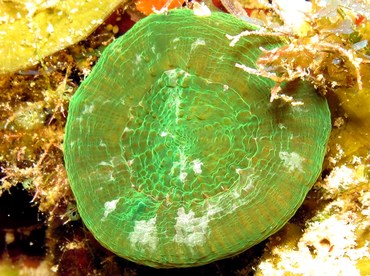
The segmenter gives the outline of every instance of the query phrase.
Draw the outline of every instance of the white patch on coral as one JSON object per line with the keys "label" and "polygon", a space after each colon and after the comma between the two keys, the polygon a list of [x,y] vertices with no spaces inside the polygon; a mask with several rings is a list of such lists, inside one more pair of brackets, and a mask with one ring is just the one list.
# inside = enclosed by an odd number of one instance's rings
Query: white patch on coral
{"label": "white patch on coral", "polygon": [[92,104],[90,105],[88,105],[84,106],[84,110],[83,110],[82,114],[89,114],[93,113],[94,109],[94,105]]}
{"label": "white patch on coral", "polygon": [[180,162],[179,160],[178,165],[180,165],[180,167],[181,171],[185,170],[187,163],[187,156],[185,155],[183,147],[181,147],[179,148],[180,158]]}
{"label": "white patch on coral", "polygon": [[108,179],[108,181],[113,182],[117,181],[116,180],[116,179],[113,175],[114,171],[112,171],[114,170],[110,171]]}
{"label": "white patch on coral", "polygon": [[174,173],[176,168],[179,168],[180,171],[178,176],[181,182],[184,182],[188,174],[186,171],[187,163],[188,165],[187,157],[184,152],[184,151],[183,147],[179,147],[179,149],[178,149],[180,157],[179,158],[180,160],[176,162],[173,163],[170,173],[172,176]]}
{"label": "white patch on coral", "polygon": [[103,140],[100,140],[99,143],[100,148],[101,147],[105,147],[106,149],[107,145],[106,142],[105,144]]}
{"label": "white patch on coral", "polygon": [[168,70],[164,72],[171,81],[174,81],[172,80],[176,81],[178,76],[178,75],[175,69],[171,69],[173,70]]}
{"label": "white patch on coral", "polygon": [[279,155],[280,159],[283,160],[284,164],[285,167],[288,168],[289,172],[291,172],[295,170],[303,171],[302,164],[305,159],[295,152],[290,153],[286,152],[280,152]]}
{"label": "white patch on coral", "polygon": [[206,242],[209,231],[208,226],[209,219],[208,216],[195,217],[195,213],[191,210],[187,213],[185,213],[185,209],[182,207],[178,209],[176,221],[175,228],[176,233],[173,240],[178,243],[181,243],[191,247],[203,245]]}
{"label": "white patch on coral", "polygon": [[181,182],[184,182],[185,181],[188,174],[185,172],[180,172],[179,178]]}
{"label": "white patch on coral", "polygon": [[232,194],[235,199],[240,197],[241,193],[240,195],[240,192],[235,189],[234,189],[232,193]]}
{"label": "white patch on coral", "polygon": [[158,243],[158,236],[156,226],[156,217],[155,217],[145,221],[146,220],[135,221],[134,231],[129,234],[129,239],[131,243],[132,246],[141,251],[145,249],[150,249],[148,250],[152,251],[156,250]]}
{"label": "white patch on coral", "polygon": [[201,166],[204,164],[199,160],[201,159],[196,159],[191,162],[193,166],[193,170],[195,174],[201,174],[202,172]]}
{"label": "white patch on coral", "polygon": [[142,57],[141,54],[137,54],[135,57],[135,59],[134,63],[137,65],[142,61]]}
{"label": "white patch on coral", "polygon": [[279,129],[286,129],[286,126],[281,123],[278,124]]}
{"label": "white patch on coral", "polygon": [[181,96],[182,92],[180,92],[180,95],[177,95],[176,96],[174,103],[175,101],[175,108],[176,120],[175,118],[176,124],[178,124],[180,116],[180,109],[181,101],[180,96]]}
{"label": "white patch on coral", "polygon": [[240,175],[239,181],[243,183],[244,183],[244,187],[241,189],[244,190],[246,192],[248,192],[254,188],[254,183],[252,174],[251,174],[244,170],[240,168],[236,168],[236,173]]}
{"label": "white patch on coral", "polygon": [[[173,69],[172,69],[164,72],[168,78],[169,83],[167,84],[170,86],[175,87],[179,85],[179,81],[178,83],[179,79],[181,82],[190,76],[190,74],[183,70]],[[177,94],[174,95],[178,96],[174,99],[176,100],[180,96],[181,96],[181,92],[180,91],[180,95]]]}
{"label": "white patch on coral", "polygon": [[77,116],[79,117],[76,117],[75,121],[76,119],[76,122],[82,123],[83,122],[83,118],[81,116]]}
{"label": "white patch on coral", "polygon": [[[292,111],[295,112],[299,112],[299,113],[303,112],[307,112],[307,109],[302,109],[302,104],[295,104],[293,105],[292,103]],[[295,102],[298,103],[300,102]]]}
{"label": "white patch on coral", "polygon": [[125,127],[123,131],[123,133],[129,132],[133,132],[134,130],[131,128]]}
{"label": "white patch on coral", "polygon": [[254,186],[253,181],[251,178],[248,178],[248,182],[247,180],[246,185],[241,189],[244,190],[246,192],[248,192],[252,190],[253,190]]}
{"label": "white patch on coral", "polygon": [[98,166],[105,166],[114,167],[113,162],[112,161],[108,162],[106,161],[102,161],[98,163]]}
{"label": "white patch on coral", "polygon": [[191,44],[191,51],[192,51],[199,46],[203,46],[207,44],[206,43],[204,39],[198,38],[197,37],[196,41]]}
{"label": "white patch on coral", "polygon": [[169,81],[169,85],[173,87],[175,87],[177,85],[177,81],[179,76],[179,72],[178,72],[174,69],[170,70],[168,70],[164,72],[167,76]]}
{"label": "white patch on coral", "polygon": [[168,135],[168,133],[164,131],[163,130],[160,134],[161,137],[164,137]]}
{"label": "white patch on coral", "polygon": [[219,206],[216,204],[209,204],[207,210],[207,216],[210,217],[224,210]]}
{"label": "white patch on coral", "polygon": [[114,200],[105,202],[104,207],[104,214],[102,220],[105,220],[109,214],[113,212],[115,210],[120,199],[118,199]]}

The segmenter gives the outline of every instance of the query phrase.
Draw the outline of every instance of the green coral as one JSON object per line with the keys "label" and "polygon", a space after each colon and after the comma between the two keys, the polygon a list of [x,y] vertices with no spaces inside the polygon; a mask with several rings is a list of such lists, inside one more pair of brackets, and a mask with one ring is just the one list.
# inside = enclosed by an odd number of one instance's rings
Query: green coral
{"label": "green coral", "polygon": [[100,242],[114,253],[139,263],[159,267],[191,266],[200,265],[236,254],[258,243],[282,227],[298,208],[320,173],[330,129],[330,113],[325,99],[316,94],[312,86],[302,81],[294,81],[282,85],[282,92],[303,105],[292,105],[281,100],[270,103],[270,90],[276,85],[272,80],[244,72],[235,66],[236,62],[254,68],[262,47],[267,50],[283,46],[281,38],[256,35],[241,38],[237,46],[231,48],[225,34],[237,35],[245,29],[256,30],[252,26],[230,15],[215,12],[210,16],[195,16],[191,10],[176,10],[164,15],[152,15],[138,22],[130,31],[107,48],[93,71],[78,89],[70,104],[65,139],[65,161],[72,189],[76,197],[79,212],[86,225]]}

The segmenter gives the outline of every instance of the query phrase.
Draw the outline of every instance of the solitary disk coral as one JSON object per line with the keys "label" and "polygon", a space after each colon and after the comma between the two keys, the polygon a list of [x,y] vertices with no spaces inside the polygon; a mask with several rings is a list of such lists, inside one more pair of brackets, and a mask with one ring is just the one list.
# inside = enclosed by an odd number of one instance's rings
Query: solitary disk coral
{"label": "solitary disk coral", "polygon": [[70,104],[65,140],[65,159],[69,178],[81,217],[88,228],[104,246],[118,255],[139,263],[156,267],[181,267],[201,265],[239,253],[263,240],[283,226],[295,212],[320,173],[330,129],[330,116],[326,100],[315,93],[313,87],[302,81],[287,83],[283,88],[284,94],[292,96],[304,105],[295,106],[279,101],[270,102],[270,90],[275,84],[272,80],[247,73],[235,66],[236,62],[253,68],[262,48],[270,49],[284,45],[280,38],[255,35],[241,38],[236,46],[230,47],[226,34],[235,35],[254,27],[227,14],[213,13],[209,16],[195,16],[192,11],[183,9],[150,16],[140,21],[126,34],[112,43],[105,51],[92,72],[79,88]]}

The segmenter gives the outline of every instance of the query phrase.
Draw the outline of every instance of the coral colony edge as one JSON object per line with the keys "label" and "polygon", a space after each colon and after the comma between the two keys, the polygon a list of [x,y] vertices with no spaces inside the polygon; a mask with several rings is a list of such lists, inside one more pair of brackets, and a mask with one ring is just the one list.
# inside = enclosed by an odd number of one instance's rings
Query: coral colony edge
{"label": "coral colony edge", "polygon": [[240,253],[265,239],[284,226],[297,210],[320,174],[331,127],[330,113],[326,100],[317,94],[311,84],[298,80],[287,83],[282,87],[283,93],[304,104],[295,106],[280,100],[270,101],[270,92],[276,83],[267,78],[247,73],[234,65],[238,63],[254,68],[262,49],[273,49],[285,44],[281,38],[256,35],[242,37],[236,46],[230,47],[226,34],[236,35],[246,30],[256,30],[256,27],[227,14],[215,12],[207,16],[196,16],[192,10],[180,9],[163,14],[153,14],[139,21],[124,35],[108,46],[91,73],[78,89],[70,104],[64,144],[66,166],[72,190],[75,195],[79,212],[87,227],[102,245],[119,256],[144,265],[167,268],[197,266]]}

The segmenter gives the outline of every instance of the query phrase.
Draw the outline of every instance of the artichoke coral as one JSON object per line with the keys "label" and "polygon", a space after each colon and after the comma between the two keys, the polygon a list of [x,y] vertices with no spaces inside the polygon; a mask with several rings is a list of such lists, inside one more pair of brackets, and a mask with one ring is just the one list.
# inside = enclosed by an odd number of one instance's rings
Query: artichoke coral
{"label": "artichoke coral", "polygon": [[208,16],[195,16],[191,10],[181,9],[162,14],[155,14],[139,21],[131,30],[108,46],[93,70],[74,95],[70,104],[64,145],[66,168],[80,214],[87,227],[101,244],[118,255],[141,264],[157,267],[184,267],[201,265],[237,254],[258,243],[277,231],[291,218],[320,174],[331,126],[329,109],[326,100],[317,94],[310,84],[297,79],[282,86],[283,93],[304,104],[295,106],[280,100],[270,101],[270,91],[276,82],[264,77],[247,73],[234,66],[238,62],[254,69],[262,48],[271,49],[285,45],[280,37],[267,37],[256,34],[241,38],[236,46],[230,47],[226,35],[236,35],[245,30],[257,30],[253,26],[230,15],[216,12]]}

